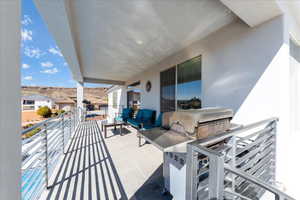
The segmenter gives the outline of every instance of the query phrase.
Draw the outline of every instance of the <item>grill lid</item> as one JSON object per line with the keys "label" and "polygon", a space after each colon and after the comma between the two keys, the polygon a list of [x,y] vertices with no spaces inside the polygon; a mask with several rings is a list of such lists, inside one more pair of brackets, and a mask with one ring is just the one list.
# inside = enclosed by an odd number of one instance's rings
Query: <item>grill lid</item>
{"label": "grill lid", "polygon": [[163,114],[163,127],[172,127],[172,125],[177,123],[181,124],[184,128],[186,132],[190,133],[194,133],[195,129],[198,125],[198,123],[202,123],[212,121],[229,118],[233,118],[233,112],[231,109],[227,109],[214,107],[215,108],[207,108],[191,110],[185,110],[173,112],[167,112]]}

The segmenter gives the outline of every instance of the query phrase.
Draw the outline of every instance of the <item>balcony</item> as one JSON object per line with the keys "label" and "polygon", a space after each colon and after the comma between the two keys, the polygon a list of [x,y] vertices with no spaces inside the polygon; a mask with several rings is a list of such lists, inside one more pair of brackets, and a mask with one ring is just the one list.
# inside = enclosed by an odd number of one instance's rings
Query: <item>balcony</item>
{"label": "balcony", "polygon": [[277,118],[272,118],[245,126],[241,126],[232,130],[213,137],[195,141],[187,144],[186,165],[186,179],[174,178],[170,170],[166,177],[164,164],[166,157],[177,159],[172,152],[164,152],[164,154],[153,145],[149,144],[138,146],[137,130],[129,126],[125,126],[121,129],[112,127],[107,132],[106,138],[101,130],[101,121],[92,120],[88,121],[84,120],[85,112],[79,109],[61,115],[56,118],[50,119],[33,127],[29,131],[40,127],[40,132],[30,138],[23,141],[22,186],[22,199],[27,200],[48,199],[115,199],[150,200],[155,199],[159,200],[172,199],[172,195],[165,191],[165,182],[168,177],[171,185],[177,185],[178,189],[185,192],[185,199],[231,199],[235,198],[242,199],[279,199],[294,200],[279,189],[276,184],[275,170],[276,166],[275,152],[276,146],[276,128]]}
{"label": "balcony", "polygon": [[[163,155],[158,149],[151,145],[145,145],[142,147],[138,147],[138,139],[136,136],[136,130],[128,126],[124,127],[122,137],[119,133],[119,129],[114,130],[113,128],[108,131],[108,136],[105,140],[100,128],[101,121],[86,121],[78,124],[75,132],[69,137],[70,130],[75,130],[72,124],[77,124],[71,116],[66,115],[64,123],[65,130],[59,129],[62,122],[62,118],[54,124],[48,130],[48,160],[39,158],[34,162],[39,163],[23,169],[22,194],[24,199],[134,199],[171,199],[171,196],[161,194],[163,187],[163,171],[162,167]],[[56,144],[53,145],[52,138],[54,135],[58,138]],[[44,162],[48,162],[48,171],[45,170]],[[63,149],[63,142],[69,140]],[[33,158],[25,158],[23,165],[28,160]],[[41,151],[39,155],[43,157],[44,151]],[[43,148],[44,143],[40,143],[40,147]],[[62,133],[66,134],[63,140]],[[40,139],[43,140],[43,134]]]}

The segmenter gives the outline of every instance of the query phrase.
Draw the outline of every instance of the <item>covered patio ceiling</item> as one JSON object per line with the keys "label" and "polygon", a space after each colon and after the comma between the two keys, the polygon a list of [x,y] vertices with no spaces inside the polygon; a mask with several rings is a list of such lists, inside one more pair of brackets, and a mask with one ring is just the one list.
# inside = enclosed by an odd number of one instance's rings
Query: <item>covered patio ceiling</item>
{"label": "covered patio ceiling", "polygon": [[235,15],[218,0],[165,0],[161,1],[155,0],[131,0],[127,1],[119,0],[111,0],[107,1],[101,0],[77,0],[73,1],[65,0],[35,0],[36,4],[61,50],[70,66],[75,80],[87,80],[91,82],[121,83],[127,80],[136,74],[140,73],[169,56],[179,51],[188,45],[203,38],[212,32],[217,30],[230,23],[235,19]]}
{"label": "covered patio ceiling", "polygon": [[49,29],[56,41],[70,67],[75,80],[98,83],[121,84],[138,74],[148,69],[168,57],[176,53],[191,44],[202,39],[211,33],[216,31],[235,20],[237,16],[250,26],[256,26],[273,17],[282,14],[277,4],[277,0],[270,0],[267,5],[257,9],[257,4],[243,4],[241,0],[232,1],[228,0],[129,0],[59,0],[34,0]]}

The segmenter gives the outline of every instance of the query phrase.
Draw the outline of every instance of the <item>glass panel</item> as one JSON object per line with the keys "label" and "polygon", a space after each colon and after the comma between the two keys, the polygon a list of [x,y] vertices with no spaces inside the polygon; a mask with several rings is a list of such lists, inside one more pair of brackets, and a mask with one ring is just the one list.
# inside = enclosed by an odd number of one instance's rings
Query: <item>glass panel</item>
{"label": "glass panel", "polygon": [[201,108],[201,84],[202,86],[201,77],[201,56],[194,58],[187,61],[183,63],[178,65],[177,72],[177,106],[178,110],[183,109],[197,109]]}
{"label": "glass panel", "polygon": [[160,85],[161,83],[160,89],[161,87],[160,93],[161,93],[160,98],[161,100],[160,99],[161,106],[160,104],[161,110],[161,112],[164,112],[175,111],[175,94],[176,74],[176,67],[173,67],[160,73]]}

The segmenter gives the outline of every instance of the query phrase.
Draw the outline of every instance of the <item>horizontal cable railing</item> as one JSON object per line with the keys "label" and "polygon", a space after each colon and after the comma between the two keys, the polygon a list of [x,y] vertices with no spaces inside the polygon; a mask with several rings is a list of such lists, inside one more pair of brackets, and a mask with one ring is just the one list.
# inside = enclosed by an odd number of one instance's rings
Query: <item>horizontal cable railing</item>
{"label": "horizontal cable railing", "polygon": [[[22,130],[22,135],[29,135],[28,138],[23,139],[22,144],[22,179],[21,192],[23,200],[35,200],[39,198],[44,189],[49,186],[49,179],[52,175],[55,167],[60,157],[64,152],[65,147],[76,129],[79,123],[84,120],[85,114],[84,110],[78,108],[68,112],[64,113],[56,117],[48,119],[29,128],[23,131]],[[30,133],[34,134],[32,137]]]}
{"label": "horizontal cable railing", "polygon": [[283,200],[294,200],[276,187],[276,178],[275,176],[276,162],[275,154],[276,150],[276,126],[278,119],[272,118],[251,124],[247,126],[242,126],[232,131],[227,132],[188,144],[187,148],[188,152],[187,161],[187,181],[186,194],[187,200],[204,199],[259,199],[268,193],[272,194],[270,199]]}

